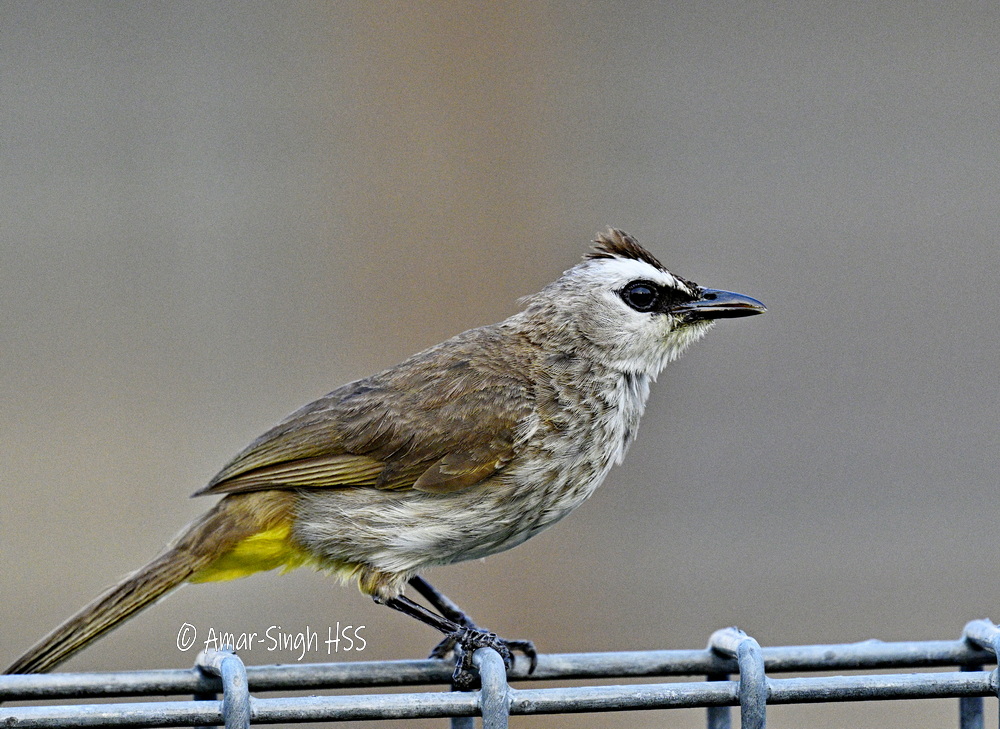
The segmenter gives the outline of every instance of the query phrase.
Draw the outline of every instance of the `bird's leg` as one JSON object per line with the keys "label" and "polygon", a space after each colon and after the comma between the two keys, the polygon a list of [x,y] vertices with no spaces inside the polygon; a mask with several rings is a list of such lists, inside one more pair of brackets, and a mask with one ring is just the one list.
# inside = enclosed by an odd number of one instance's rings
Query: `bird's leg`
{"label": "bird's leg", "polygon": [[401,595],[396,597],[385,599],[375,598],[377,602],[404,613],[444,633],[447,640],[453,637],[452,643],[456,656],[456,665],[452,677],[452,684],[458,690],[474,690],[477,686],[478,680],[472,661],[472,652],[481,647],[491,647],[499,653],[508,669],[512,664],[512,656],[505,643],[494,634],[474,628],[470,628],[443,617]]}
{"label": "bird's leg", "polygon": [[[434,650],[431,657],[444,657],[449,651],[455,651],[456,665],[452,680],[453,684],[457,690],[471,690],[475,688],[478,680],[472,661],[472,655],[479,647],[489,647],[497,651],[508,670],[513,664],[512,650],[522,651],[530,660],[529,673],[535,670],[538,655],[530,641],[507,641],[488,631],[477,627],[452,602],[425,583],[427,587],[446,602],[438,603],[430,597],[426,598],[444,612],[449,612],[448,618],[438,614],[402,595],[385,599],[374,597],[375,601],[408,615],[445,634],[445,638]],[[446,605],[446,609],[439,606]]]}
{"label": "bird's leg", "polygon": [[[463,627],[469,629],[480,630],[458,605],[420,576],[414,576],[409,580],[409,584],[446,618]],[[462,635],[459,631],[446,633],[445,637],[432,649],[429,658],[444,658],[451,652],[456,651],[456,657],[461,658],[456,649]]]}
{"label": "bird's leg", "polygon": [[[478,626],[470,619],[460,607],[421,576],[417,575],[409,579],[409,584],[446,618],[466,628],[485,633],[490,633]],[[528,672],[532,673],[537,665],[537,651],[532,641],[524,640],[512,640],[498,639],[503,641],[509,651],[519,651],[529,658],[530,663]],[[430,658],[443,658],[460,643],[461,634],[456,632],[446,633],[446,637],[430,653]]]}
{"label": "bird's leg", "polygon": [[466,627],[476,628],[477,627],[458,605],[437,589],[421,576],[417,575],[409,579],[409,584],[435,608],[443,616],[454,622]]}
{"label": "bird's leg", "polygon": [[404,594],[393,598],[382,599],[377,596],[373,597],[376,603],[385,605],[412,617],[429,626],[445,634],[450,634],[464,627],[449,619],[441,616],[404,596]]}
{"label": "bird's leg", "polygon": [[[466,628],[485,633],[490,633],[475,624],[460,607],[421,576],[417,575],[409,579],[410,585],[446,618]],[[533,643],[527,640],[507,640],[501,639],[510,651],[519,651],[529,658],[530,663],[528,672],[532,673],[537,665],[537,651]],[[442,658],[454,649],[459,640],[460,636],[454,632],[449,634],[431,651],[430,658]]]}

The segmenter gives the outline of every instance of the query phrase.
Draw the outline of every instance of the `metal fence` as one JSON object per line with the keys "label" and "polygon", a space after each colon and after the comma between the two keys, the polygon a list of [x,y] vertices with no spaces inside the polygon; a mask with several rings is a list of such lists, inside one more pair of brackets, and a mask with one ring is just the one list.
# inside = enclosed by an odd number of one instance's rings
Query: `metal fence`
{"label": "metal fence", "polygon": [[[739,706],[741,727],[764,728],[767,706],[779,704],[937,698],[958,698],[958,726],[962,729],[983,728],[983,697],[999,695],[998,671],[984,668],[997,665],[1000,629],[987,619],[968,622],[960,639],[948,641],[898,642],[869,641],[851,644],[764,647],[735,627],[714,632],[706,649],[540,655],[536,673],[527,677],[521,665],[507,674],[497,652],[482,648],[473,656],[483,685],[477,692],[431,691],[411,693],[338,695],[258,699],[249,692],[349,689],[448,684],[452,667],[445,661],[432,660],[247,667],[230,651],[204,653],[193,669],[106,673],[0,676],[1,702],[54,700],[74,702],[56,705],[0,706],[0,727],[172,727],[221,725],[234,729],[254,724],[450,717],[452,729],[471,729],[479,716],[485,729],[506,728],[511,715],[692,708],[706,708],[708,729],[725,729],[731,726],[731,706]],[[704,676],[700,681],[511,689],[508,680],[537,682],[558,679],[620,679]],[[191,694],[195,700],[97,704],[78,704],[78,699]],[[774,678],[775,673],[806,673],[814,671],[852,671],[852,675]],[[951,666],[960,670],[865,674],[866,670],[943,668]]]}

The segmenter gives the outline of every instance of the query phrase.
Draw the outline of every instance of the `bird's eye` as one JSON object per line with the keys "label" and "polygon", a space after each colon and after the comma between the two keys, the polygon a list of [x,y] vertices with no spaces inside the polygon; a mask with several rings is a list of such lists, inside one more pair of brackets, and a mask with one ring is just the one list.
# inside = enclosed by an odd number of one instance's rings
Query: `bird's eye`
{"label": "bird's eye", "polygon": [[659,298],[659,291],[657,286],[649,282],[639,281],[631,283],[621,290],[620,295],[624,302],[630,307],[639,312],[651,312],[655,307]]}

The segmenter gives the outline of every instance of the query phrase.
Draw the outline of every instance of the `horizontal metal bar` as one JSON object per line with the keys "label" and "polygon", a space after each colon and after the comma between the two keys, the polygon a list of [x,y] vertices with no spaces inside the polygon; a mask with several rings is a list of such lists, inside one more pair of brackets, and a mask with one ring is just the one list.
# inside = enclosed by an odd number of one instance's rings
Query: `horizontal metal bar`
{"label": "horizontal metal bar", "polygon": [[[288,723],[333,720],[356,720],[422,718],[440,718],[452,716],[475,716],[479,709],[479,694],[471,692],[427,693],[345,696],[300,697],[250,700],[252,723]],[[24,729],[47,729],[66,726],[155,727],[218,725],[223,723],[221,701],[173,701],[67,706],[26,707],[11,709],[0,708],[0,727]]]}
{"label": "horizontal metal bar", "polygon": [[702,708],[714,706],[734,706],[739,704],[739,693],[738,682],[732,681],[717,682],[700,682],[563,688],[555,689],[512,689],[510,711],[512,715],[533,714],[574,713],[607,711],[688,708]]}
{"label": "horizontal metal bar", "polygon": [[263,699],[253,701],[252,723],[286,723],[339,720],[401,719],[410,718],[441,718],[455,716],[474,716],[479,714],[479,692],[449,692],[443,693],[394,694],[374,696],[333,696]]}
{"label": "horizontal metal bar", "polygon": [[8,709],[0,707],[0,725],[22,729],[49,727],[86,727],[97,726],[120,727],[160,727],[218,725],[223,723],[221,701],[174,701],[170,702],[143,702],[123,704],[97,704],[26,707]]}
{"label": "horizontal metal bar", "polygon": [[957,698],[973,696],[988,696],[996,693],[997,671],[970,671],[957,672],[789,678],[785,679],[769,679],[771,691],[768,700],[768,704],[780,704],[933,698]]}
{"label": "horizontal metal bar", "polygon": [[[162,669],[127,672],[92,672],[16,675],[0,675],[0,701],[54,699],[69,697],[93,698],[155,695],[164,696],[184,694],[221,692],[220,680],[193,669]],[[445,660],[396,661],[292,664],[282,665],[247,666],[248,682],[252,691],[283,690],[301,688],[345,688],[449,684],[454,666]]]}
{"label": "horizontal metal bar", "polygon": [[161,669],[126,672],[94,672],[12,675],[0,675],[0,701],[57,699],[70,697],[82,698],[121,697],[155,695],[164,696],[182,694],[221,692],[221,681],[193,669]]}
{"label": "horizontal metal bar", "polygon": [[[768,679],[768,704],[776,704],[985,696],[995,694],[997,686],[996,670],[914,674],[845,676]],[[730,706],[739,704],[739,684],[733,681],[608,686],[510,690],[510,711],[512,715]],[[402,694],[251,699],[252,723],[288,723],[339,720],[434,718],[479,714],[479,692],[430,692]],[[0,726],[39,729],[69,725],[80,726],[156,727],[222,724],[221,701],[177,702],[0,708]]]}
{"label": "horizontal metal bar", "polygon": [[[761,649],[767,673],[899,668],[949,667],[995,665],[998,659],[991,652],[977,648],[960,639],[947,641],[889,642],[874,640],[845,644],[826,644],[799,646],[765,647]],[[723,657],[708,649],[695,650],[663,650],[624,652],[541,654],[536,672],[529,676],[524,666],[519,663],[508,673],[509,680],[527,680],[691,676],[737,673],[737,660]]]}
{"label": "horizontal metal bar", "polygon": [[[996,665],[997,657],[962,640],[947,641],[903,642],[866,641],[862,643],[761,648],[767,673],[874,669]],[[222,691],[219,680],[190,669],[125,672],[69,673],[0,676],[0,701],[157,695],[163,696]],[[521,660],[509,674],[509,680],[531,680],[684,676],[737,673],[737,662],[705,649],[539,655],[538,669],[529,677]],[[247,666],[247,677],[251,691],[429,685],[450,683],[453,665],[443,660],[393,661]]]}
{"label": "horizontal metal bar", "polygon": [[[996,672],[979,671],[923,674],[875,675],[768,679],[769,693],[768,704],[780,704],[933,698],[950,698],[991,695],[995,690]],[[644,709],[690,708],[739,705],[738,681],[655,684],[635,686],[578,687],[570,689],[534,689],[512,690],[511,714],[590,712]]]}
{"label": "horizontal metal bar", "polygon": [[883,642],[878,640],[871,640],[858,643],[777,647],[762,647],[762,652],[768,673],[833,670],[853,670],[883,668],[906,668],[995,665],[998,659],[989,652],[969,645],[966,641]]}

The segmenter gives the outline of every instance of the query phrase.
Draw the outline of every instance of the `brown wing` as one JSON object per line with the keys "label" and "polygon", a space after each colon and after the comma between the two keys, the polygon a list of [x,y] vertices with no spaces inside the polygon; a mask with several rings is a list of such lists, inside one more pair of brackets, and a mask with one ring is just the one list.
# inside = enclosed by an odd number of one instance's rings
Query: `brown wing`
{"label": "brown wing", "polygon": [[533,397],[527,379],[519,375],[517,367],[503,366],[488,352],[502,342],[493,327],[469,331],[377,375],[347,384],[297,411],[252,443],[195,495],[228,493],[279,488],[338,488],[363,486],[387,489],[413,489],[442,493],[467,488],[500,472],[516,454],[535,416]]}

